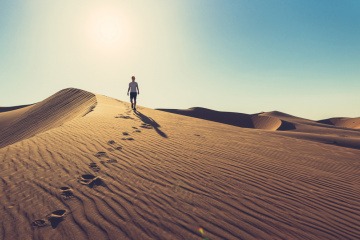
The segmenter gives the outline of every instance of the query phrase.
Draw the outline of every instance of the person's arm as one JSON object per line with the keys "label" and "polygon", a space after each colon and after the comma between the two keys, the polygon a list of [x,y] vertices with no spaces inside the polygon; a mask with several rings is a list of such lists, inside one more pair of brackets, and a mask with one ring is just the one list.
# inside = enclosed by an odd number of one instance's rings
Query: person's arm
{"label": "person's arm", "polygon": [[130,83],[127,91],[127,95],[129,95],[130,87]]}
{"label": "person's arm", "polygon": [[137,83],[137,87],[136,85],[138,92],[139,95],[139,88]]}

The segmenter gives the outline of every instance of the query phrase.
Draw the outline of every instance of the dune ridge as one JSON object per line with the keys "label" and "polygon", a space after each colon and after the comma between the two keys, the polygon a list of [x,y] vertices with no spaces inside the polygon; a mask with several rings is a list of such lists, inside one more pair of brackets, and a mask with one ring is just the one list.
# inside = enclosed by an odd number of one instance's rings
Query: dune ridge
{"label": "dune ridge", "polygon": [[[304,134],[292,131],[271,131],[260,129],[241,128],[234,126],[146,108],[139,106],[137,113],[131,110],[129,104],[106,96],[95,95],[97,104],[93,111],[85,115],[89,108],[85,107],[73,118],[62,125],[23,139],[0,149],[0,217],[0,239],[161,239],[299,239],[360,239],[360,173],[359,150],[281,135],[285,133]],[[354,138],[359,137],[359,131],[347,131]],[[328,127],[322,131],[346,131]],[[73,108],[70,102],[65,108]],[[324,125],[319,123],[311,128]]]}
{"label": "dune ridge", "polygon": [[[0,121],[0,148],[37,134],[59,126],[77,117],[85,114],[95,107],[96,103],[96,98],[94,94],[82,90],[71,88],[60,91],[48,98],[36,104],[19,108],[16,113],[7,118],[6,123]],[[5,118],[5,114],[9,112],[0,113],[0,118]]]}

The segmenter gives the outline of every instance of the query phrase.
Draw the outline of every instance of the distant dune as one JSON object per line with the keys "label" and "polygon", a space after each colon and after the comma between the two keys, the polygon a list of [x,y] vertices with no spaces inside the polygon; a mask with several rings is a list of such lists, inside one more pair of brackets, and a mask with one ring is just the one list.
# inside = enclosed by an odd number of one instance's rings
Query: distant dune
{"label": "distant dune", "polygon": [[193,117],[202,119],[231,125],[239,127],[248,128],[262,129],[267,130],[287,130],[295,128],[291,123],[284,121],[277,117],[270,116],[259,114],[249,114],[230,112],[224,112],[203,108],[198,107],[194,107],[186,110],[172,109],[156,109],[163,111]]}
{"label": "distant dune", "polygon": [[290,137],[318,142],[327,144],[331,144],[346,147],[360,149],[360,140],[358,137],[360,132],[357,129],[360,118],[335,118],[318,121],[318,122],[311,120],[298,117],[278,111],[266,112],[255,114],[250,114],[230,112],[224,112],[203,108],[196,107],[184,110],[174,109],[158,109],[158,110],[211,121],[222,123],[244,128],[249,128],[273,131],[277,130],[277,134]]}
{"label": "distant dune", "polygon": [[358,118],[334,118],[326,119],[318,121],[320,123],[322,123],[332,125],[338,127],[345,128],[360,129],[360,117]]}
{"label": "distant dune", "polygon": [[200,108],[185,110],[158,111],[139,106],[137,111],[131,110],[129,103],[77,89],[65,89],[34,105],[3,109],[0,113],[0,239],[123,239],[159,240],[205,239],[360,239],[360,149],[360,129],[348,129],[331,124],[300,118],[276,111],[256,114],[229,113]]}
{"label": "distant dune", "polygon": [[33,104],[29,104],[27,105],[22,105],[10,107],[0,107],[0,113],[5,112],[11,111],[27,107]]}

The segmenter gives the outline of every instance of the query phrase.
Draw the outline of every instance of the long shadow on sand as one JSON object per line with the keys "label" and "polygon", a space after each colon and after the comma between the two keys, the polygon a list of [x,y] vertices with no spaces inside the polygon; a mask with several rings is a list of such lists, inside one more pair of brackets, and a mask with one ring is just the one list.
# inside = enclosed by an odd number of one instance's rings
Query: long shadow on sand
{"label": "long shadow on sand", "polygon": [[168,138],[167,134],[160,130],[159,128],[161,127],[156,121],[149,117],[136,110],[134,113],[143,123],[151,125],[155,130],[161,137]]}

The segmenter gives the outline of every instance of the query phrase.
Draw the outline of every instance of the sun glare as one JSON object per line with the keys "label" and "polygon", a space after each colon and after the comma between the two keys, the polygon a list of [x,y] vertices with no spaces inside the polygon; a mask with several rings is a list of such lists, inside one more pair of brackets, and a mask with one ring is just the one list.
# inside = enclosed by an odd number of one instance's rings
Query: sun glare
{"label": "sun glare", "polygon": [[94,27],[94,32],[96,40],[100,43],[107,44],[113,44],[119,42],[121,38],[121,27],[120,20],[118,17],[114,16],[103,16],[98,19],[97,20]]}
{"label": "sun glare", "polygon": [[124,38],[125,38],[124,34],[125,30],[124,22],[120,13],[115,11],[111,11],[111,9],[101,10],[96,11],[98,12],[93,12],[90,16],[90,20],[87,24],[88,34],[87,34],[90,41],[94,47],[102,49],[107,49],[112,50],[115,48],[119,48],[124,42]]}

